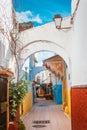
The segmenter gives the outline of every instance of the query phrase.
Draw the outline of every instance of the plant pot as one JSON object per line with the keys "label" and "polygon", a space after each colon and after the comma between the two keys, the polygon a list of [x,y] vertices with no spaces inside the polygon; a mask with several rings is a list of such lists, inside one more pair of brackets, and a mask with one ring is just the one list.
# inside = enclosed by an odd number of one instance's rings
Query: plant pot
{"label": "plant pot", "polygon": [[9,125],[9,130],[20,130],[20,126],[16,123],[14,122],[10,122]]}

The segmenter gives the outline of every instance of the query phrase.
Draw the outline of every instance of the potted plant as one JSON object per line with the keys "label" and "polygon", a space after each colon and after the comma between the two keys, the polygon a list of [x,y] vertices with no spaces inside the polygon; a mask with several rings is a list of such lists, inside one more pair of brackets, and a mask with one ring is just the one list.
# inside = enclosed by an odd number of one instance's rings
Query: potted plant
{"label": "potted plant", "polygon": [[10,117],[10,123],[9,130],[11,128],[12,129],[13,128],[15,130],[25,130],[24,125],[22,121],[20,121],[20,112],[19,107],[21,103],[22,105],[23,99],[24,98],[26,94],[28,89],[26,88],[28,88],[28,84],[29,84],[31,83],[24,80],[23,79],[23,78],[16,82],[15,81],[13,77],[13,80],[12,78],[10,82],[9,93],[9,103]]}
{"label": "potted plant", "polygon": [[9,96],[10,101],[9,99],[10,109],[10,116],[14,118],[15,116],[16,118],[16,115],[19,105],[22,103],[23,99],[27,92],[27,85],[28,83],[24,80],[22,80],[22,79],[17,82],[14,82],[13,78],[10,83],[10,87],[9,91],[10,89]]}
{"label": "potted plant", "polygon": [[10,121],[9,130],[13,130],[11,129],[16,130],[26,130],[25,126],[23,122],[24,121],[19,120],[15,120],[17,121],[11,122]]}
{"label": "potted plant", "polygon": [[24,121],[18,120],[15,122],[19,125],[19,129],[22,130],[26,130],[25,127],[25,126],[23,122]]}

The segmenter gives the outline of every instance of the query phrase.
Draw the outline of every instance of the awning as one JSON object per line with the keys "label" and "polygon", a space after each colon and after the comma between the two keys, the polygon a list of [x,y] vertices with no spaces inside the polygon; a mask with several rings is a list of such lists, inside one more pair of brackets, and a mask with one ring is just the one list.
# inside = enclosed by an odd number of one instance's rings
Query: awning
{"label": "awning", "polygon": [[54,75],[60,78],[62,78],[64,75],[64,61],[60,56],[56,55],[57,56],[54,56],[43,61],[43,66],[44,66],[53,73],[56,74]]}

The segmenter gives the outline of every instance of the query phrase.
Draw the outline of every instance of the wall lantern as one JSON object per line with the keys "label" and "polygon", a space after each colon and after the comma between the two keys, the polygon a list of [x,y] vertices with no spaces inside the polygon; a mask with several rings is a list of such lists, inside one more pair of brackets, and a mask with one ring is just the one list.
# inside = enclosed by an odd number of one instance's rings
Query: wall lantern
{"label": "wall lantern", "polygon": [[[67,27],[63,27],[61,26],[62,24],[63,19],[61,15],[60,14],[56,14],[54,17],[54,20],[56,28],[60,30],[65,29],[71,29],[73,27],[71,26]],[[74,10],[72,14],[71,15],[70,24],[72,25],[74,23],[74,19],[79,6],[80,0],[77,0],[75,9]]]}
{"label": "wall lantern", "polygon": [[61,28],[62,19],[61,15],[57,14],[54,16],[54,20],[56,28],[59,29]]}
{"label": "wall lantern", "polygon": [[56,28],[60,30],[61,29],[71,29],[71,27],[61,27],[63,18],[62,17],[60,14],[56,14],[54,17],[54,20]]}

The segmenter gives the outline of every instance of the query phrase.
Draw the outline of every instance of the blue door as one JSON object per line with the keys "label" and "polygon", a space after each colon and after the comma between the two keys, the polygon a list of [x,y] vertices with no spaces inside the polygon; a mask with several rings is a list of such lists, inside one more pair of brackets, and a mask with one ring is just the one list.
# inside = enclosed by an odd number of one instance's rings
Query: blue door
{"label": "blue door", "polygon": [[57,84],[56,86],[55,84],[54,95],[56,104],[62,104],[62,84]]}

